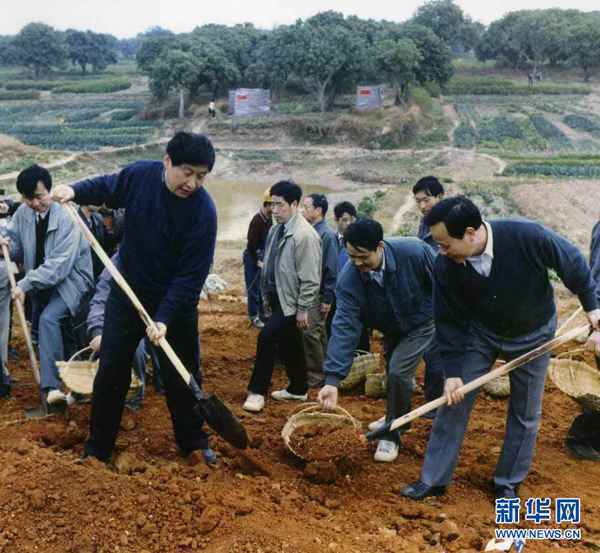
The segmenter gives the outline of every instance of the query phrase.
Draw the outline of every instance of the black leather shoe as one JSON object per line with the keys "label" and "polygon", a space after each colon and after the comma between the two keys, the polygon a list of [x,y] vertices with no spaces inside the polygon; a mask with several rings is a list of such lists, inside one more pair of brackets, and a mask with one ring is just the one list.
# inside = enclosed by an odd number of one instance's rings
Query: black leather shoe
{"label": "black leather shoe", "polygon": [[518,498],[519,485],[517,485],[513,488],[509,488],[496,486],[494,486],[495,499],[509,498]]}
{"label": "black leather shoe", "polygon": [[442,496],[446,491],[446,486],[430,486],[419,480],[419,481],[409,485],[400,491],[400,495],[416,500],[421,500],[430,496]]}
{"label": "black leather shoe", "polygon": [[566,447],[574,457],[581,459],[596,461],[600,461],[600,452],[590,445],[583,443],[579,443],[572,440],[566,440]]}

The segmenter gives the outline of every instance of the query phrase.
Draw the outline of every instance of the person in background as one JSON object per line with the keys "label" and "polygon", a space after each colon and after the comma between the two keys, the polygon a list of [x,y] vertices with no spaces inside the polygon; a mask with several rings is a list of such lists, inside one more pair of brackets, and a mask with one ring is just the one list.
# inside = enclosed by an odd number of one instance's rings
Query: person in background
{"label": "person in background", "polygon": [[[415,202],[422,216],[418,230],[418,237],[429,245],[437,255],[439,246],[432,237],[429,226],[423,221],[434,206],[444,199],[445,192],[443,186],[435,176],[427,176],[418,180],[412,190]],[[443,365],[435,339],[424,355],[425,368],[424,379],[424,399],[429,402],[443,395],[444,382]],[[426,414],[424,418],[432,419],[436,417],[437,409]]]}
{"label": "person in background", "polygon": [[[585,407],[582,413],[573,420],[566,437],[565,445],[572,455],[580,459],[595,461],[600,461],[600,413]],[[592,231],[589,262],[596,287],[596,298],[600,305],[600,222],[597,222]],[[594,331],[587,341],[588,350],[594,351],[596,366],[600,372],[600,332]]]}
{"label": "person in background", "polygon": [[249,225],[247,235],[247,246],[243,254],[244,276],[247,295],[248,314],[250,321],[255,327],[261,329],[264,325],[264,316],[260,286],[261,271],[263,263],[265,244],[268,233],[272,225],[272,202],[269,188],[264,192],[262,206],[252,219]]}
{"label": "person in background", "polygon": [[439,246],[432,237],[429,226],[425,222],[425,218],[435,205],[444,199],[445,191],[443,186],[435,176],[426,176],[417,181],[412,190],[415,202],[422,216],[418,229],[417,236],[433,248],[437,254]]}
{"label": "person in background", "polygon": [[326,321],[335,301],[335,289],[337,278],[337,270],[338,252],[336,235],[328,225],[325,219],[328,209],[328,202],[326,196],[314,192],[303,199],[303,214],[305,218],[317,232],[321,240],[322,262],[320,296],[320,306],[310,312],[311,319],[309,329],[303,333],[303,339],[309,388],[318,388],[322,386],[324,381],[323,364],[327,343]]}
{"label": "person in background", "polygon": [[266,394],[271,384],[276,346],[286,369],[289,383],[286,388],[271,392],[271,398],[280,401],[290,400],[306,401],[308,387],[302,333],[309,328],[309,312],[319,306],[319,292],[321,281],[321,242],[318,234],[299,212],[302,189],[292,181],[280,181],[271,187],[273,214],[277,224],[272,227],[266,241],[264,265],[261,277],[261,288],[266,309],[270,315],[258,336],[255,363],[248,387],[248,396],[242,408],[251,412],[260,412],[264,407]]}
{"label": "person in background", "polygon": [[8,242],[4,239],[0,239],[9,245],[12,260],[22,261],[26,274],[12,293],[13,300],[24,301],[26,294],[31,294],[33,301],[32,328],[37,331],[39,349],[41,386],[49,405],[66,405],[66,395],[61,391],[62,385],[55,362],[65,360],[63,337],[61,325],[70,316],[75,316],[82,298],[93,286],[92,262],[88,243],[60,204],[54,202],[51,195],[52,179],[48,171],[38,165],[33,165],[20,172],[17,178],[17,188],[23,199],[23,203],[15,213],[7,229]]}
{"label": "person in background", "polygon": [[[98,213],[96,209],[89,206],[80,206],[78,212],[83,221],[105,251],[107,248],[107,235],[102,216]],[[92,249],[91,253],[92,257],[93,271],[95,281],[97,281],[100,274],[104,270],[104,266],[96,253]]]}

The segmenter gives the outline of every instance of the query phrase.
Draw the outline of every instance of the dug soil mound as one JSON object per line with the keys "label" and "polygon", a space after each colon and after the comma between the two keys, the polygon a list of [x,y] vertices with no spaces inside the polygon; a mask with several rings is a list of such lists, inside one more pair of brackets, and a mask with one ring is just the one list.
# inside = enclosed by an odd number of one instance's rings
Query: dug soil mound
{"label": "dug soil mound", "polygon": [[365,447],[365,441],[361,440],[361,436],[357,430],[349,426],[342,427],[326,423],[321,423],[314,426],[299,428],[292,434],[290,442],[293,449],[301,458],[309,462],[316,461],[334,461],[349,457],[358,449]]}
{"label": "dug soil mound", "polygon": [[[165,401],[149,383],[142,410],[126,415],[134,421],[119,432],[116,452],[110,465],[80,458],[89,423],[89,404],[70,407],[67,417],[25,421],[22,410],[39,402],[24,347],[19,345],[20,361],[8,361],[15,379],[12,399],[0,400],[0,553],[50,552],[55,553],[160,553],[206,551],[220,553],[368,553],[466,552],[481,551],[493,536],[496,523],[490,482],[501,447],[507,402],[479,395],[452,484],[445,496],[417,503],[399,496],[400,488],[418,479],[431,422],[419,419],[403,437],[398,460],[389,464],[373,462],[373,447],[356,443],[355,434],[334,431],[305,436],[309,464],[290,455],[281,438],[281,428],[298,405],[268,400],[264,412],[252,415],[242,410],[255,352],[257,331],[248,325],[243,302],[201,305],[200,320],[204,389],[218,394],[236,413],[248,430],[251,447],[243,455],[212,434],[209,441],[219,457],[218,467],[207,467],[198,457],[182,458],[176,447]],[[566,432],[580,408],[548,382],[536,456],[529,476],[520,489],[521,497],[580,497],[583,542],[527,542],[526,551],[547,552],[556,548],[589,553],[600,539],[600,464],[571,458],[563,446]],[[385,402],[360,396],[343,396],[341,405],[364,424],[381,417]],[[273,389],[286,385],[284,370],[276,368]],[[381,351],[381,343],[373,341],[374,350]],[[415,405],[423,401],[421,393],[416,394]],[[422,383],[422,368],[416,380]]]}

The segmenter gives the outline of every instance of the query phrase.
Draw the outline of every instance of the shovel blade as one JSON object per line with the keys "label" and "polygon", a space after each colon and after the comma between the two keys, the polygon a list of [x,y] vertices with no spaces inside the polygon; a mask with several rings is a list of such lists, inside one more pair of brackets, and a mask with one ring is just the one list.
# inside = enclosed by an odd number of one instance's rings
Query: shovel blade
{"label": "shovel blade", "polygon": [[205,419],[208,425],[219,435],[226,441],[237,449],[246,449],[248,445],[248,435],[243,425],[225,404],[216,395],[209,395],[202,399],[199,399],[195,407],[196,413]]}
{"label": "shovel blade", "polygon": [[372,441],[382,438],[386,434],[390,432],[391,422],[387,422],[387,423],[375,430],[368,432],[366,435],[367,440]]}

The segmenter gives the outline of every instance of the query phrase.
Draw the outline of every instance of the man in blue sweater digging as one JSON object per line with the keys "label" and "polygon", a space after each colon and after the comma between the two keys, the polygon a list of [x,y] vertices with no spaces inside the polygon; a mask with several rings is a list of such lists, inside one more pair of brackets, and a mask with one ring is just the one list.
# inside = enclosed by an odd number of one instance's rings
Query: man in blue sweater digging
{"label": "man in blue sweater digging", "polygon": [[[94,384],[89,438],[85,446],[85,454],[107,462],[115,444],[131,374],[130,367],[137,346],[145,331],[155,345],[165,336],[200,386],[200,359],[196,305],[213,260],[216,239],[217,219],[215,205],[202,184],[216,161],[214,150],[209,139],[202,135],[179,132],[170,141],[163,161],[142,161],[131,164],[116,174],[97,177],[68,186],[58,186],[53,193],[54,198],[63,202],[72,200],[83,205],[106,205],[111,208],[126,208],[124,234],[119,253],[123,275],[155,322],[155,327],[145,327],[132,303],[114,282],[107,300],[99,368]],[[203,421],[194,411],[195,397],[161,349],[159,355],[165,392],[178,447],[184,455],[208,449],[207,435],[202,428]]]}
{"label": "man in blue sweater digging", "polygon": [[[444,364],[446,405],[438,410],[427,447],[420,480],[405,488],[401,494],[416,500],[444,493],[452,477],[477,391],[464,395],[458,388],[487,372],[498,357],[511,360],[554,338],[556,323],[556,309],[548,269],[554,269],[568,289],[577,295],[592,326],[597,329],[600,316],[595,295],[595,286],[587,263],[578,249],[561,236],[537,223],[523,219],[502,219],[489,222],[483,221],[477,207],[467,198],[459,196],[443,200],[432,208],[424,220],[441,249],[434,267],[434,316],[436,336]],[[518,498],[518,488],[527,475],[532,460],[540,420],[545,377],[550,355],[546,354],[510,372],[511,395],[509,402],[504,442],[496,468],[494,484],[496,498]]]}

